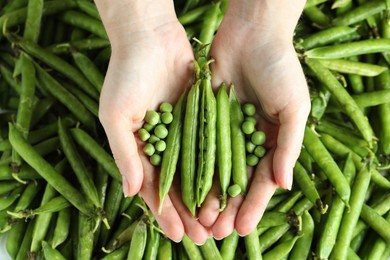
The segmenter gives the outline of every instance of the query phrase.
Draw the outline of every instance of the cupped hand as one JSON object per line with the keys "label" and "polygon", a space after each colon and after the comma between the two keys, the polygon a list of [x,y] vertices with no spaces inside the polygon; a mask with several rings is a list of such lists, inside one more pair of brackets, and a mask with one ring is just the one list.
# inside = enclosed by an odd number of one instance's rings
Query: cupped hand
{"label": "cupped hand", "polygon": [[159,205],[158,186],[158,168],[152,166],[142,150],[143,146],[136,133],[142,126],[144,117],[147,110],[157,110],[160,103],[167,101],[175,104],[178,98],[189,85],[192,76],[194,56],[183,27],[174,19],[156,27],[132,32],[124,36],[128,40],[121,40],[112,45],[112,53],[100,99],[99,117],[107,135],[112,152],[123,179],[123,189],[126,196],[133,196],[139,192],[151,210],[160,226],[169,238],[175,241],[179,241],[185,232],[194,242],[203,243],[209,234],[207,230],[195,219],[183,205],[178,191],[175,187],[164,202],[161,215],[157,214]]}
{"label": "cupped hand", "polygon": [[310,108],[310,98],[304,74],[292,44],[292,34],[290,38],[283,33],[279,34],[272,25],[262,24],[253,24],[244,19],[226,16],[217,33],[211,47],[211,55],[216,61],[212,64],[213,82],[213,87],[219,87],[222,82],[234,85],[239,98],[243,103],[250,102],[257,106],[258,128],[265,132],[267,139],[266,143],[267,153],[255,169],[249,169],[250,186],[245,198],[239,196],[229,200],[226,208],[222,213],[218,214],[218,196],[209,196],[205,205],[211,205],[200,212],[199,219],[202,224],[212,229],[214,237],[219,238],[227,237],[235,228],[240,235],[247,235],[255,228],[277,186],[287,189],[291,188],[292,182],[293,168],[300,151],[303,138],[304,129]]}

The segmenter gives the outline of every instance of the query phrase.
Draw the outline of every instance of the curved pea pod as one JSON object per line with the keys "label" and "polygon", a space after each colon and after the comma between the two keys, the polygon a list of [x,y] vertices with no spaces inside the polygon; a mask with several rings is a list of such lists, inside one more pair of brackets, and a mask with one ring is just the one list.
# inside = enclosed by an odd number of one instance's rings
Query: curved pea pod
{"label": "curved pea pod", "polygon": [[[196,196],[197,206],[200,207],[211,188],[213,180],[216,156],[216,116],[217,118],[216,99],[212,89],[210,76],[206,76],[206,78],[202,80],[201,87],[201,101],[199,121],[199,146],[198,163],[196,187]],[[209,70],[208,65],[206,65],[206,70]]]}
{"label": "curved pea pod", "polygon": [[141,219],[136,226],[131,240],[130,242],[130,246],[127,257],[128,260],[139,260],[143,259],[143,256],[145,252],[147,241],[147,225],[145,221]]}
{"label": "curved pea pod", "polygon": [[42,241],[42,246],[44,255],[46,259],[59,260],[66,260],[66,258],[57,250],[51,247],[48,242],[44,241]]}
{"label": "curved pea pod", "polygon": [[147,242],[145,250],[145,255],[144,253],[143,259],[148,260],[153,260],[157,259],[158,252],[159,250],[160,236],[160,232],[155,230],[157,229],[150,225],[147,232]]}
{"label": "curved pea pod", "polygon": [[303,39],[302,46],[304,49],[308,50],[312,48],[322,46],[333,43],[334,42],[348,35],[355,33],[357,29],[357,27],[340,26],[334,26],[336,27],[332,27],[325,29],[321,30],[315,33],[309,35],[307,38]]}
{"label": "curved pea pod", "polygon": [[201,252],[205,260],[206,259],[223,260],[215,241],[214,238],[211,237],[207,239],[203,245],[199,246]]}
{"label": "curved pea pod", "polygon": [[307,51],[303,54],[308,58],[319,59],[336,59],[349,57],[358,55],[376,53],[386,52],[390,52],[390,39],[378,38],[380,39],[369,39],[351,42],[334,45],[327,46],[314,48]]}
{"label": "curved pea pod", "polygon": [[302,227],[301,234],[302,234],[301,238],[296,241],[293,248],[292,249],[289,256],[292,259],[306,259],[309,257],[313,240],[315,225],[314,221],[312,217],[308,211],[304,211],[302,215]]}
{"label": "curved pea pod", "polygon": [[[365,116],[351,96],[328,69],[325,68],[318,60],[312,59],[306,59],[305,61],[306,63],[320,81],[324,83],[324,84],[332,94],[335,99],[341,104],[345,111],[345,114],[349,116],[361,133],[365,140],[369,143],[369,147],[373,147],[373,143],[374,135],[373,130],[366,116]],[[390,39],[389,41],[389,47],[390,45]]]}
{"label": "curved pea pod", "polygon": [[232,159],[232,176],[234,184],[238,184],[241,188],[242,193],[245,194],[247,190],[248,178],[246,163],[246,157],[245,136],[241,128],[242,124],[244,120],[244,116],[241,107],[234,89],[234,85],[232,85],[230,89],[230,127],[231,131]]}
{"label": "curved pea pod", "polygon": [[388,69],[386,66],[382,66],[369,63],[362,62],[343,59],[321,59],[320,62],[323,66],[331,70],[336,71],[342,73],[350,74],[354,74],[362,76],[371,77],[377,76]]}
{"label": "curved pea pod", "polygon": [[307,150],[314,160],[324,172],[331,183],[334,187],[336,192],[344,202],[346,205],[350,205],[348,203],[351,191],[348,182],[338,166],[334,160],[332,156],[323,144],[317,135],[308,127],[306,127],[305,132],[303,144],[304,144]]}
{"label": "curved pea pod", "polygon": [[197,80],[197,81],[191,88],[188,94],[184,119],[183,128],[183,132],[181,154],[182,158],[181,165],[181,183],[182,199],[184,203],[191,213],[193,215],[195,215],[196,208],[195,191],[196,159],[196,154],[198,138],[197,137],[198,128],[200,85],[201,80]]}
{"label": "curved pea pod", "polygon": [[51,244],[52,248],[56,248],[56,247],[64,242],[68,237],[70,228],[71,218],[71,208],[68,207],[61,210],[58,214],[53,234],[53,238]]}
{"label": "curved pea pod", "polygon": [[222,210],[226,207],[227,193],[228,188],[230,184],[232,165],[231,128],[230,130],[230,110],[229,97],[226,89],[226,85],[222,84],[217,94],[217,122],[216,126],[217,136],[217,162],[218,168],[219,178],[221,189],[221,204],[220,209]]}
{"label": "curved pea pod", "polygon": [[9,126],[9,139],[13,147],[20,155],[24,160],[27,163],[33,168],[52,186],[62,195],[66,198],[77,208],[84,213],[92,217],[97,216],[96,210],[92,204],[88,202],[82,194],[75,188],[60,174],[40,155],[37,152],[23,137],[21,133],[11,124]]}
{"label": "curved pea pod", "polygon": [[181,146],[183,121],[184,117],[186,102],[187,95],[185,92],[179,99],[173,110],[173,120],[169,126],[168,133],[166,140],[166,150],[164,151],[161,166],[160,176],[159,183],[159,199],[160,199],[158,212],[161,213],[163,203],[170,189],[175,174],[178,161],[180,153]]}
{"label": "curved pea pod", "polygon": [[295,237],[286,241],[280,243],[266,253],[264,254],[262,259],[267,260],[282,259],[287,256],[288,256],[294,246],[294,245],[296,242],[301,236],[295,236]]}

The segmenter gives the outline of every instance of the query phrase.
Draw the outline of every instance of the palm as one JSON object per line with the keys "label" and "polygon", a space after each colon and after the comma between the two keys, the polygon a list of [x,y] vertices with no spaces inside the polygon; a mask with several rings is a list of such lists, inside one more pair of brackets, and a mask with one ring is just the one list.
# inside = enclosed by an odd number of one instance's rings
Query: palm
{"label": "palm", "polygon": [[[237,94],[242,102],[251,102],[257,106],[258,128],[264,131],[267,137],[266,146],[268,152],[251,175],[251,186],[245,199],[237,198],[230,200],[227,210],[220,214],[213,227],[213,234],[218,237],[224,237],[235,228],[243,235],[248,234],[260,219],[265,208],[277,185],[288,188],[290,184],[286,177],[291,176],[294,163],[299,153],[303,135],[303,130],[309,109],[310,103],[304,75],[291,43],[283,46],[274,35],[270,39],[265,32],[251,28],[245,30],[241,25],[225,20],[222,24],[213,42],[211,54],[215,61],[212,66],[214,86],[219,86],[222,81],[234,84]],[[200,219],[201,223],[212,224],[209,219]],[[209,212],[203,215],[212,216]]]}
{"label": "palm", "polygon": [[158,175],[157,168],[151,165],[148,158],[142,151],[143,145],[136,132],[142,127],[144,117],[147,110],[156,110],[161,103],[165,101],[174,103],[184,90],[190,83],[193,65],[193,53],[183,28],[177,21],[162,26],[154,31],[143,31],[132,34],[131,41],[124,46],[117,46],[113,51],[101,96],[100,105],[100,118],[107,134],[114,157],[123,177],[123,186],[125,195],[134,195],[139,192],[155,216],[161,227],[171,239],[176,240],[181,239],[184,231],[191,232],[190,226],[195,230],[200,231],[198,237],[194,231],[193,239],[202,242],[207,235],[200,225],[194,222],[190,215],[184,211],[178,195],[174,190],[173,195],[165,200],[161,215],[157,214],[159,200],[158,195]]}

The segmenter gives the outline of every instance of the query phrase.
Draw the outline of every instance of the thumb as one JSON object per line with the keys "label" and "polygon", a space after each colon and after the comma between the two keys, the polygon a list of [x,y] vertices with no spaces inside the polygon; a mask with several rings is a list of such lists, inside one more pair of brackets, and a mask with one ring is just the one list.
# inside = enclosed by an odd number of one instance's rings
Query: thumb
{"label": "thumb", "polygon": [[143,166],[138,151],[137,143],[135,137],[127,120],[117,120],[113,123],[111,118],[110,123],[106,124],[102,123],[108,138],[108,139],[112,153],[122,177],[123,192],[125,196],[132,196],[139,192],[143,181]]}

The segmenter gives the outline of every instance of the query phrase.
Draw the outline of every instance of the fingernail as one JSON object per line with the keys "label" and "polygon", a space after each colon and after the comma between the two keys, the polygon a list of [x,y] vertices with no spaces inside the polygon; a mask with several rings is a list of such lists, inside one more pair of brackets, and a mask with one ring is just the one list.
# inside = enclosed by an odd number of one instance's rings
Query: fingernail
{"label": "fingernail", "polygon": [[129,185],[126,178],[123,176],[122,177],[122,185],[125,198],[126,197],[130,196],[128,195],[129,193],[129,189],[128,185]]}
{"label": "fingernail", "polygon": [[292,173],[287,173],[289,174],[286,174],[285,180],[286,188],[289,190],[291,190],[292,186],[292,181],[293,181],[292,177]]}

